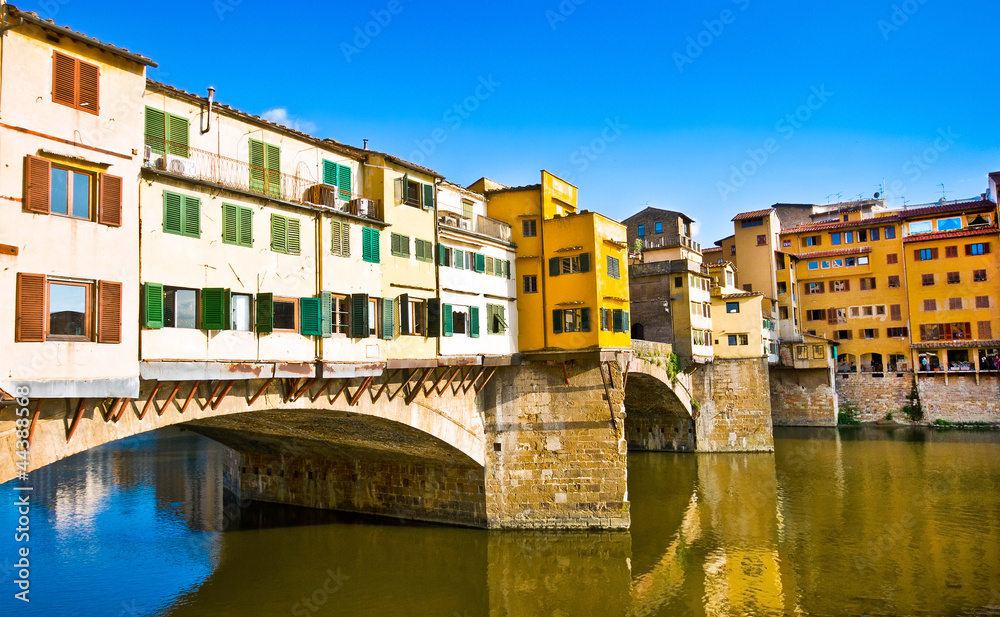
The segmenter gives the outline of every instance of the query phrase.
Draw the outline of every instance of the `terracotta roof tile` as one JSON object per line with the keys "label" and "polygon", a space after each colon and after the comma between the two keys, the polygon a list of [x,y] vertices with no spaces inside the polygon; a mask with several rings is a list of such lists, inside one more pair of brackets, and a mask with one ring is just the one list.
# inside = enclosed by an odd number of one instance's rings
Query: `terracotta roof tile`
{"label": "terracotta roof tile", "polygon": [[782,236],[821,230],[831,230],[840,228],[873,227],[886,223],[897,222],[913,218],[930,216],[947,213],[973,211],[984,209],[996,209],[996,203],[976,198],[971,200],[966,200],[899,210],[888,211],[885,215],[863,220],[843,222],[839,221],[802,225],[781,231]]}
{"label": "terracotta roof tile", "polygon": [[903,239],[903,243],[911,243],[935,240],[988,235],[997,235],[1000,231],[996,226],[978,229],[968,229],[933,233],[910,235]]}
{"label": "terracotta roof tile", "polygon": [[864,246],[835,250],[821,251],[796,254],[790,254],[794,257],[801,260],[837,256],[867,254],[872,250],[870,246]]}
{"label": "terracotta roof tile", "polygon": [[773,207],[767,209],[741,213],[736,215],[731,221],[739,221],[767,217],[775,211]]}

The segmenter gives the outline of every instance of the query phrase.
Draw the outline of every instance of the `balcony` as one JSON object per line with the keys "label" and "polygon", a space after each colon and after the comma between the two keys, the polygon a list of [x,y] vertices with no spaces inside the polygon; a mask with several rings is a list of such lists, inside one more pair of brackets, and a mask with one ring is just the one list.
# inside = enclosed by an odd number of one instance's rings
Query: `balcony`
{"label": "balcony", "polygon": [[643,238],[643,250],[661,249],[679,247],[684,247],[694,251],[701,252],[701,245],[689,237],[677,234],[673,235],[649,239]]}
{"label": "balcony", "polygon": [[383,220],[381,204],[378,200],[360,199],[356,196],[328,185],[318,184],[315,179],[286,174],[213,153],[147,136],[147,143],[162,144],[166,154],[156,152],[147,144],[144,156],[144,166],[162,172],[269,198],[303,205],[322,206],[357,216],[379,221]]}
{"label": "balcony", "polygon": [[473,219],[466,218],[456,213],[447,211],[439,211],[438,220],[439,224],[445,227],[472,232],[490,237],[507,243],[511,243],[511,227],[506,223],[477,214]]}

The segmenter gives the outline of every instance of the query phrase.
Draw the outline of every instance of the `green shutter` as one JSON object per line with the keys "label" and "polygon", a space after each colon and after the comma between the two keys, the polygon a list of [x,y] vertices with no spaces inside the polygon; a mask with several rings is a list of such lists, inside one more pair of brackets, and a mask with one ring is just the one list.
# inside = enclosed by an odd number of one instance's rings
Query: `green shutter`
{"label": "green shutter", "polygon": [[612,331],[617,333],[619,332],[623,332],[623,311],[620,309],[614,309],[612,312],[612,323],[613,321]]}
{"label": "green shutter", "polygon": [[249,146],[250,184],[250,190],[259,193],[264,193],[265,177],[265,164],[264,143],[254,139],[249,139]]}
{"label": "green shutter", "polygon": [[423,209],[428,210],[432,210],[434,207],[434,187],[432,184],[423,185],[423,192],[424,196],[423,205]]}
{"label": "green shutter", "polygon": [[333,333],[333,308],[332,293],[327,291],[320,291],[320,306],[321,336],[324,338],[331,338]]}
{"label": "green shutter", "polygon": [[183,234],[191,237],[200,238],[200,199],[188,196],[183,196],[183,216],[184,222]]}
{"label": "green shutter", "polygon": [[458,249],[454,249],[454,255],[453,264],[456,269],[464,269],[464,252]]}
{"label": "green shutter", "polygon": [[453,316],[452,305],[448,304],[442,304],[443,330],[442,335],[446,337],[450,337],[453,336]]}
{"label": "green shutter", "polygon": [[495,315],[499,320],[497,331],[498,334],[505,334],[507,330],[508,326],[506,320],[505,309],[506,307],[502,305],[497,305],[495,308]]}
{"label": "green shutter", "polygon": [[440,336],[441,324],[441,301],[437,298],[432,298],[427,301],[427,320],[426,337],[436,337]]}
{"label": "green shutter", "polygon": [[438,243],[438,265],[442,266],[446,265],[446,249],[445,245]]}
{"label": "green shutter", "polygon": [[475,306],[471,306],[469,310],[470,322],[470,336],[477,339],[480,335],[479,307]]}
{"label": "green shutter", "polygon": [[403,294],[398,296],[397,301],[399,308],[399,329],[400,333],[406,335],[411,334],[410,327],[409,303],[408,294]]}
{"label": "green shutter", "polygon": [[400,245],[401,252],[402,256],[408,258],[411,256],[410,243],[410,236],[401,236]]}
{"label": "green shutter", "polygon": [[341,230],[342,222],[335,220],[331,220],[331,253],[335,255],[342,255]]}
{"label": "green shutter", "polygon": [[379,231],[368,227],[363,227],[363,261],[371,263],[379,263]]}
{"label": "green shutter", "polygon": [[301,251],[300,223],[299,219],[287,219],[287,238],[286,242],[287,252],[290,254],[299,255]]}
{"label": "green shutter", "polygon": [[300,298],[300,333],[307,336],[322,336],[321,302],[319,298]]}
{"label": "green shutter", "polygon": [[337,185],[340,190],[340,196],[342,200],[350,201],[352,197],[351,186],[351,168],[348,166],[337,164]]}
{"label": "green shutter", "polygon": [[591,332],[590,308],[581,308],[581,332]]}
{"label": "green shutter", "polygon": [[253,209],[245,207],[240,207],[238,211],[238,245],[252,248],[253,244]]}
{"label": "green shutter", "polygon": [[281,180],[280,147],[270,144],[265,143],[264,147],[267,190],[267,194],[272,197],[280,197],[281,193]]}
{"label": "green shutter", "polygon": [[224,330],[228,329],[226,293],[227,290],[222,288],[202,288],[202,324],[201,329],[206,330]]}
{"label": "green shutter", "polygon": [[190,156],[189,149],[189,121],[185,118],[171,114],[166,114],[166,129],[167,153],[172,155],[186,158]]}
{"label": "green shutter", "polygon": [[159,329],[164,327],[164,298],[163,285],[161,284],[147,282],[143,284],[144,316],[144,327],[151,329]]}
{"label": "green shutter", "polygon": [[368,338],[370,334],[368,314],[369,298],[368,294],[354,294],[351,298],[351,337],[357,339]]}
{"label": "green shutter", "polygon": [[563,311],[559,309],[554,309],[552,312],[553,328],[553,332],[556,334],[562,333],[563,325]]}
{"label": "green shutter", "polygon": [[476,253],[475,256],[475,272],[481,273],[485,273],[485,255]]}
{"label": "green shutter", "polygon": [[287,253],[287,220],[283,215],[271,214],[271,249],[276,252]]}
{"label": "green shutter", "polygon": [[551,277],[560,276],[560,258],[554,257],[549,259],[549,276]]}
{"label": "green shutter", "polygon": [[222,220],[222,232],[223,242],[227,244],[239,244],[239,219],[240,210],[237,205],[223,203]]}
{"label": "green shutter", "polygon": [[628,333],[630,332],[630,319],[628,311],[623,311],[623,332]]}
{"label": "green shutter", "polygon": [[590,253],[584,253],[580,255],[580,272],[584,273],[590,271]]}
{"label": "green shutter", "polygon": [[273,332],[273,293],[258,293],[256,300],[256,329],[258,333],[268,333]]}
{"label": "green shutter", "polygon": [[381,301],[382,322],[381,326],[381,338],[384,340],[392,340],[394,333],[394,303],[392,298],[382,298]]}
{"label": "green shutter", "polygon": [[402,198],[401,203],[408,203],[409,185],[408,174],[404,173],[401,183],[402,193]]}
{"label": "green shutter", "polygon": [[338,176],[337,171],[339,166],[337,163],[324,159],[322,163],[323,179],[323,183],[332,186],[338,186]]}
{"label": "green shutter", "polygon": [[182,196],[173,192],[163,191],[163,203],[164,207],[163,218],[164,233],[183,234]]}
{"label": "green shutter", "polygon": [[339,226],[340,240],[339,246],[341,251],[338,254],[344,257],[350,257],[350,224],[347,222],[341,222]]}
{"label": "green shutter", "polygon": [[150,146],[152,152],[157,153],[161,155],[165,153],[166,127],[165,120],[165,114],[163,111],[147,107],[145,109],[145,144]]}

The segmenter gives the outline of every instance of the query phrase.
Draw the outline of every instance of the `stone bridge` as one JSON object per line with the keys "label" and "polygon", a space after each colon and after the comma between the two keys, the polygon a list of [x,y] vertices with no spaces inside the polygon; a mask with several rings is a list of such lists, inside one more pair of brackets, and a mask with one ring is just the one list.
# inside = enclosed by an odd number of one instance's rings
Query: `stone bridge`
{"label": "stone bridge", "polygon": [[[228,490],[247,499],[489,528],[628,528],[630,519],[627,495],[627,453],[630,448],[661,450],[697,450],[699,423],[696,385],[689,374],[674,374],[666,367],[669,347],[637,341],[633,349],[538,353],[504,361],[488,357],[460,363],[442,357],[435,366],[394,368],[390,365],[306,365],[258,364],[249,370],[223,371],[201,363],[143,363],[138,399],[22,399],[0,407],[0,483],[16,478],[25,466],[33,470],[79,452],[126,437],[180,423],[229,447],[224,480]],[[30,464],[24,464],[24,446],[28,446]]]}

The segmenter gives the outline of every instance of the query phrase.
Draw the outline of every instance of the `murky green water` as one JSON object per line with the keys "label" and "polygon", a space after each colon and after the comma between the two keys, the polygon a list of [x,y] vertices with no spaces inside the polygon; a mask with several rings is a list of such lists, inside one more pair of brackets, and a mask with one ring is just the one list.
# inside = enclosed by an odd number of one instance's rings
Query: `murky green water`
{"label": "murky green water", "polygon": [[[835,430],[779,430],[774,455],[695,455],[639,454],[630,456],[629,481],[633,526],[628,533],[532,533],[492,532],[361,519],[300,510],[224,503],[219,475],[221,449],[208,439],[175,430],[139,437],[72,458],[33,473],[31,604],[13,601],[12,567],[16,548],[6,530],[0,543],[0,614],[113,616],[384,615],[459,617],[491,616],[672,615],[1000,615],[1000,433],[865,429]],[[13,531],[17,521],[13,507],[0,510],[0,529]],[[12,483],[0,486],[6,503],[13,502]]]}

